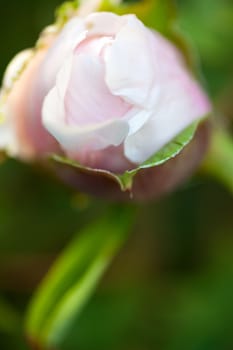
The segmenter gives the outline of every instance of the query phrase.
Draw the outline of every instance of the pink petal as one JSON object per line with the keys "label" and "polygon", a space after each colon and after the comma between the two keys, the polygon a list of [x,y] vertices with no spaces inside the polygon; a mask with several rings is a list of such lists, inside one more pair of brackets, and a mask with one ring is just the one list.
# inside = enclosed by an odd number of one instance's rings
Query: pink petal
{"label": "pink petal", "polygon": [[118,119],[125,115],[126,112],[130,109],[130,105],[123,101],[120,97],[112,95],[108,88],[104,80],[104,65],[99,59],[83,54],[74,56],[70,80],[68,86],[65,98],[65,102],[66,122],[70,125],[84,126],[103,122],[114,119]]}
{"label": "pink petal", "polygon": [[[96,123],[83,124],[77,123],[76,116],[74,113],[75,120],[66,120],[72,117],[67,118],[66,112],[64,95],[66,83],[69,79],[72,66],[72,61],[68,60],[68,65],[65,64],[58,74],[56,86],[51,90],[45,99],[42,112],[43,118],[43,123],[45,127],[56,139],[66,151],[77,153],[84,148],[94,150],[102,149],[112,145],[117,146],[122,143],[129,131],[128,123],[120,119],[114,119],[106,120]],[[76,100],[74,107],[82,111],[82,105],[76,105]],[[82,91],[83,90],[79,90],[81,95]]]}
{"label": "pink petal", "polygon": [[157,78],[161,89],[159,101],[155,106],[153,116],[140,130],[126,139],[125,144],[125,154],[128,159],[136,163],[141,163],[154,154],[169,142],[184,129],[195,121],[207,115],[210,111],[210,104],[207,97],[198,84],[191,76],[185,68],[181,59],[175,48],[158,34],[154,33],[154,60],[160,65],[160,74]]}
{"label": "pink petal", "polygon": [[155,95],[153,91],[156,83],[157,63],[153,58],[153,53],[152,48],[150,31],[133,15],[124,16],[127,20],[125,25],[120,30],[117,34],[113,44],[106,49],[105,57],[106,71],[106,83],[113,94],[123,97],[125,100],[139,107],[148,108],[150,104],[150,101],[154,102]]}

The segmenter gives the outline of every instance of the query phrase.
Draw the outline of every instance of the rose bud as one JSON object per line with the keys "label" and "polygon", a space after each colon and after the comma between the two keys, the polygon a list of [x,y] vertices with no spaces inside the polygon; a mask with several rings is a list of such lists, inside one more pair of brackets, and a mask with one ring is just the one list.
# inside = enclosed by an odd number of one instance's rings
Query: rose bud
{"label": "rose bud", "polygon": [[[55,168],[60,178],[81,190],[108,197],[126,197],[121,192],[119,184],[120,177],[122,190],[131,188],[132,193],[136,199],[152,198],[170,190],[189,176],[199,163],[206,147],[206,134],[205,127],[199,128],[193,141],[181,153],[171,160],[189,141],[191,137],[180,145],[176,142],[177,149],[160,159],[157,163],[147,161],[171,142],[188,127],[210,113],[210,105],[207,97],[186,67],[182,56],[175,46],[157,32],[149,29],[134,15],[119,16],[108,12],[100,12],[83,16],[77,16],[69,20],[60,32],[54,27],[45,33],[36,50],[23,52],[10,65],[4,78],[2,103],[4,107],[5,119],[0,130],[0,145],[14,155],[27,160],[39,161],[54,153],[72,161],[64,161],[65,165],[60,164]],[[134,182],[130,179],[124,187],[121,175],[126,171],[131,171]]]}

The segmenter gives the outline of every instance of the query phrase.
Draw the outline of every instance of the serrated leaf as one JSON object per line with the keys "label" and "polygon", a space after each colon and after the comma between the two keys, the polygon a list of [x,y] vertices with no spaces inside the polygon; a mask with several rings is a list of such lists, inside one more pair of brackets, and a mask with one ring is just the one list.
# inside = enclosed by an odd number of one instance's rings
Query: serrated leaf
{"label": "serrated leaf", "polygon": [[141,165],[140,168],[145,168],[153,166],[157,166],[162,164],[171,158],[173,158],[178,154],[179,154],[184,147],[191,141],[196,131],[198,124],[197,122],[192,124],[192,125],[188,127],[164,147],[148,160]]}
{"label": "serrated leaf", "polygon": [[198,123],[194,123],[182,132],[175,138],[153,156],[139,166],[135,169],[126,172],[120,176],[122,182],[123,182],[126,189],[132,186],[134,176],[142,169],[150,168],[161,165],[170,159],[178,155],[182,150],[192,139],[194,135],[197,128]]}
{"label": "serrated leaf", "polygon": [[129,170],[122,174],[116,174],[109,171],[99,169],[95,169],[83,166],[77,162],[67,158],[60,156],[56,155],[52,155],[51,158],[55,161],[69,166],[74,167],[84,172],[101,175],[110,178],[118,183],[122,191],[130,191],[133,186],[133,181],[135,176],[140,170],[153,167],[158,166],[164,163],[179,154],[182,150],[192,139],[196,131],[198,125],[198,121],[189,126],[169,143],[163,147],[160,151],[157,152],[151,157],[146,161],[137,167],[133,169]]}
{"label": "serrated leaf", "polygon": [[122,191],[125,191],[127,189],[124,182],[124,179],[121,178],[121,175],[115,174],[111,172],[106,170],[98,169],[87,167],[82,165],[76,161],[70,159],[59,155],[53,154],[52,156],[51,154],[51,159],[56,162],[59,163],[69,166],[73,167],[85,173],[99,175],[104,176],[113,180],[117,182],[120,187]]}
{"label": "serrated leaf", "polygon": [[113,211],[107,212],[105,217],[97,222],[93,223],[84,229],[82,233],[73,241],[54,265],[49,272],[32,301],[27,314],[26,325],[26,333],[30,340],[43,348],[52,347],[60,343],[65,336],[67,331],[75,316],[80,313],[83,307],[93,292],[97,283],[114,256],[117,252],[128,235],[132,222],[132,213],[131,208],[126,207],[122,208],[118,207]]}

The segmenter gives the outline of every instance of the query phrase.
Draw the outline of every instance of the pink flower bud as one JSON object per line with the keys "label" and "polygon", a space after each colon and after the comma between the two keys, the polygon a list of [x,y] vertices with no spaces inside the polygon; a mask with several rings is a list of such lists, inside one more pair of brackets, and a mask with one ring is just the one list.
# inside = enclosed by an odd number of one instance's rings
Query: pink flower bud
{"label": "pink flower bud", "polygon": [[[16,80],[4,102],[6,121],[0,129],[0,138],[6,140],[4,146],[12,153],[23,158],[42,158],[51,153],[63,154],[85,166],[121,173],[142,163],[158,151],[189,125],[205,116],[211,110],[208,98],[186,68],[182,57],[175,47],[158,33],[147,28],[133,15],[118,16],[112,13],[101,12],[83,16],[77,16],[68,21],[61,32],[47,35],[43,45],[36,50],[26,64],[27,58],[24,53],[11,63],[13,67],[24,64],[26,67]],[[14,70],[11,66],[6,74],[3,90],[6,90],[7,81]]]}

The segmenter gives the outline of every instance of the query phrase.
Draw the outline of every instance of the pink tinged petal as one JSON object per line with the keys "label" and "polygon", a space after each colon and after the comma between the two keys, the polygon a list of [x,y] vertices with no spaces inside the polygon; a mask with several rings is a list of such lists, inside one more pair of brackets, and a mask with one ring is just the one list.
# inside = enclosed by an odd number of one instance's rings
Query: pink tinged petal
{"label": "pink tinged petal", "polygon": [[68,22],[63,29],[48,51],[44,61],[40,69],[40,86],[42,90],[46,93],[54,86],[56,79],[57,73],[65,61],[70,55],[76,47],[86,36],[86,31],[83,20],[79,18],[75,17]]}
{"label": "pink tinged petal", "polygon": [[121,118],[129,110],[130,106],[119,97],[112,95],[106,85],[104,78],[104,66],[100,59],[81,54],[74,56],[70,80],[69,83],[65,98],[65,106],[66,120],[69,125],[82,126],[99,123]]}
{"label": "pink tinged petal", "polygon": [[132,108],[125,114],[124,119],[128,121],[130,130],[129,131],[129,136],[137,132],[153,115],[153,112],[150,108],[149,110],[147,109],[140,108],[134,107],[136,108]]}
{"label": "pink tinged petal", "polygon": [[[128,132],[128,124],[120,120],[115,120],[100,124],[82,128],[75,126],[68,126],[62,119],[66,116],[57,114],[62,111],[60,96],[56,87],[50,91],[45,100],[43,107],[43,122],[48,131],[54,136],[61,145],[65,151],[74,153],[79,152],[84,147],[88,148],[91,150],[97,150],[105,148],[111,145],[117,146],[123,142]],[[54,120],[54,115],[56,115],[60,120]]]}
{"label": "pink tinged petal", "polygon": [[161,74],[158,78],[158,82],[161,87],[161,91],[159,103],[154,110],[153,117],[137,132],[128,137],[125,142],[125,147],[124,151],[127,158],[136,163],[141,163],[154,154],[173,139],[177,135],[188,126],[206,115],[210,112],[211,108],[207,97],[201,88],[184,68],[174,47],[156,33],[155,40],[155,44],[160,44],[155,47],[154,53],[154,59],[159,61]]}
{"label": "pink tinged petal", "polygon": [[17,138],[15,134],[13,125],[12,124],[12,118],[10,117],[9,104],[9,100],[8,102],[10,92],[13,86],[20,77],[26,65],[33,54],[33,50],[28,49],[21,52],[16,55],[10,63],[7,68],[3,78],[3,87],[0,93],[0,149],[6,150],[9,154],[13,155],[17,153],[18,146],[17,145]]}
{"label": "pink tinged petal", "polygon": [[16,81],[6,101],[7,111],[7,115],[6,117],[13,132],[14,136],[14,141],[13,146],[9,146],[10,153],[13,155],[18,156],[24,159],[30,159],[34,157],[40,157],[52,150],[57,149],[56,145],[54,145],[55,141],[47,131],[41,126],[41,102],[40,97],[36,88],[36,84],[40,66],[45,56],[45,50],[38,50],[28,64],[23,72]]}
{"label": "pink tinged petal", "polygon": [[182,95],[184,91],[180,91],[181,95],[177,92],[177,95],[166,95],[162,101],[160,106],[158,106],[153,118],[152,118],[136,133],[128,137],[125,142],[125,154],[128,159],[136,163],[141,163],[154,154],[173,139],[177,135],[189,125],[197,119],[198,119],[205,114],[199,114],[199,110],[196,114],[190,112],[191,110],[196,111],[196,104]]}
{"label": "pink tinged petal", "polygon": [[127,19],[126,23],[117,34],[112,45],[107,48],[105,53],[106,73],[106,83],[113,94],[123,97],[125,100],[141,108],[148,108],[150,105],[155,103],[156,97],[158,94],[158,84],[154,91],[157,67],[156,69],[156,61],[153,60],[151,38],[150,31],[133,15],[125,16],[123,18]]}
{"label": "pink tinged petal", "polygon": [[100,12],[98,13],[94,13],[89,15],[85,20],[85,26],[88,31],[88,37],[95,36],[115,36],[119,31],[125,23],[128,16],[119,16],[115,14],[108,12]]}
{"label": "pink tinged petal", "polygon": [[49,92],[45,98],[43,103],[42,110],[42,121],[45,128],[50,132],[50,128],[53,129],[53,123],[57,123],[60,127],[67,122],[66,121],[64,100],[71,73],[73,60],[73,55],[70,55],[64,63],[62,67],[57,75],[56,82],[55,86]]}
{"label": "pink tinged petal", "polygon": [[107,147],[107,148],[95,151],[91,151],[88,149],[81,148],[83,149],[79,152],[75,152],[74,154],[71,152],[68,153],[71,159],[75,159],[81,164],[88,167],[95,169],[102,169],[110,171],[116,173],[120,174],[129,169],[133,168],[133,166],[125,157],[123,151],[123,145],[121,145],[116,147],[114,146]]}
{"label": "pink tinged petal", "polygon": [[61,145],[65,151],[72,152],[79,152],[81,148],[85,147],[93,150],[97,150],[105,148],[111,145],[117,146],[123,142],[129,131],[128,123],[119,119],[114,119],[107,121],[100,122],[96,124],[91,124],[87,126],[81,126],[73,123],[69,125],[66,119],[67,119],[64,102],[64,95],[66,84],[69,80],[72,69],[72,61],[69,61],[59,72],[56,85],[49,93],[45,99],[42,112],[43,118],[43,123],[45,127],[57,140]]}
{"label": "pink tinged petal", "polygon": [[111,44],[113,40],[112,36],[106,36],[100,37],[102,36],[97,36],[95,37],[90,37],[84,40],[76,47],[75,51],[75,55],[81,54],[85,54],[102,58],[104,52],[106,47]]}
{"label": "pink tinged petal", "polygon": [[73,54],[70,54],[65,61],[62,66],[58,73],[56,78],[56,82],[55,87],[57,88],[59,95],[60,99],[60,103],[62,107],[62,114],[63,116],[65,112],[63,100],[64,100],[68,86],[72,71],[73,60],[74,58]]}

